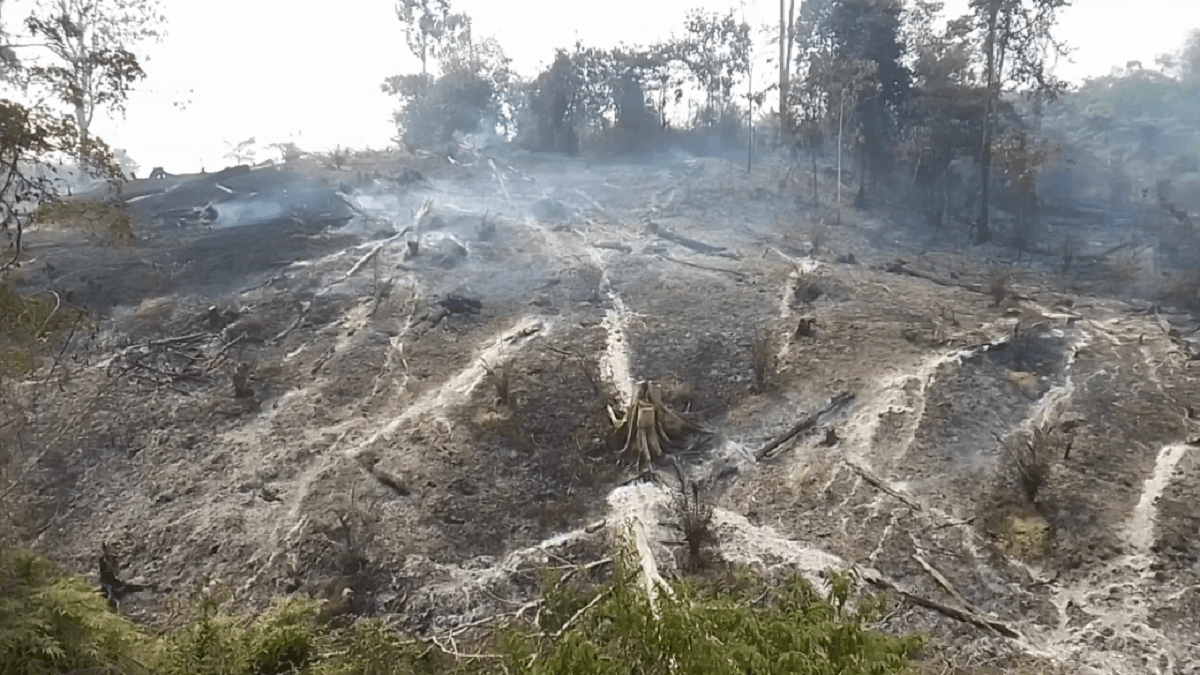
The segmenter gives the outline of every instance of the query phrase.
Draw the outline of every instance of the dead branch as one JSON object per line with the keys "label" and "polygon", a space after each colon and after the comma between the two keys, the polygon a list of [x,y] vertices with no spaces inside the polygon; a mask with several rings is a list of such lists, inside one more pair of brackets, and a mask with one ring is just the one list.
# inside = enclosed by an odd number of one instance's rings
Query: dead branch
{"label": "dead branch", "polygon": [[965,598],[949,580],[936,568],[917,553],[914,553],[911,557],[928,573],[961,605],[974,613],[978,613],[978,610],[969,602]]}
{"label": "dead branch", "polygon": [[388,244],[400,238],[402,236],[398,234],[383,240],[370,249],[367,253],[358,260],[346,274],[342,279],[348,279],[362,269],[368,263]]}
{"label": "dead branch", "polygon": [[880,478],[871,473],[867,468],[861,466],[854,462],[849,460],[845,460],[847,465],[857,474],[867,482],[878,489],[896,498],[915,511],[921,511],[921,506],[910,498],[889,485]]}
{"label": "dead branch", "polygon": [[213,364],[224,355],[226,351],[236,344],[242,341],[246,336],[245,332],[223,346],[210,360],[210,365]]}
{"label": "dead branch", "polygon": [[181,343],[200,339],[213,337],[214,333],[204,332],[200,332],[176,337],[150,341],[146,344],[150,346],[162,346]]}
{"label": "dead branch", "polygon": [[54,296],[55,300],[55,306],[38,329],[36,334],[40,335],[45,329],[51,320],[61,307],[61,298],[59,294],[52,290],[46,290],[41,292],[48,293]]}
{"label": "dead branch", "polygon": [[907,267],[905,263],[900,261],[885,264],[884,271],[890,273],[906,275],[926,280],[942,286],[963,288],[979,291],[978,287],[973,287],[943,278],[935,274],[914,269]]}
{"label": "dead branch", "polygon": [[740,282],[745,281],[746,277],[742,272],[716,267],[707,266],[675,258],[666,254],[658,254],[660,258],[680,264],[699,269],[716,272],[720,272],[732,275]]}
{"label": "dead branch", "polygon": [[773,251],[792,265],[797,278],[802,278],[804,274],[798,262],[791,257],[785,254],[774,246],[768,246],[763,255],[764,259],[767,253]]}
{"label": "dead branch", "polygon": [[844,392],[834,396],[828,405],[819,411],[805,416],[781,436],[771,442],[755,453],[756,461],[762,461],[770,456],[774,451],[790,441],[802,432],[814,426],[821,417],[843,406],[855,397],[854,393]]}
{"label": "dead branch", "polygon": [[705,243],[675,234],[663,228],[657,223],[653,221],[649,221],[646,226],[647,231],[660,238],[668,240],[685,247],[704,254],[713,255],[729,255],[724,247],[713,246]]}
{"label": "dead branch", "polygon": [[972,612],[950,606],[918,595],[900,587],[894,582],[885,578],[877,573],[869,574],[862,574],[863,570],[859,569],[861,576],[873,585],[884,590],[896,593],[917,605],[936,611],[948,617],[1001,635],[1013,639],[1021,639],[1021,634],[1004,622],[984,617]]}
{"label": "dead branch", "polygon": [[304,318],[304,314],[301,314],[285,329],[274,337],[272,343],[277,344],[285,338],[301,323]]}
{"label": "dead branch", "polygon": [[606,597],[611,592],[611,588],[600,593],[587,604],[575,612],[551,637],[558,639],[588,610],[595,606],[598,602]]}

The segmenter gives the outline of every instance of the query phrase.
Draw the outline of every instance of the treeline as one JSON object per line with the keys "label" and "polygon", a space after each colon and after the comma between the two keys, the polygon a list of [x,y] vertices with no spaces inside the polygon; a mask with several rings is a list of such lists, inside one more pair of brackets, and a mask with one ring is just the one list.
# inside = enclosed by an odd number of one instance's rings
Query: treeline
{"label": "treeline", "polygon": [[977,167],[974,227],[977,241],[989,241],[991,189],[1021,207],[1035,203],[1037,174],[1051,153],[1037,132],[1040,110],[1067,88],[1049,72],[1049,60],[1066,50],[1052,35],[1058,14],[1068,0],[972,0],[967,16],[944,20],[941,3],[922,0],[805,0],[797,12],[794,0],[781,1],[779,26],[770,26],[779,47],[779,82],[757,90],[752,87],[753,42],[751,28],[732,10],[724,14],[694,10],[686,15],[680,37],[655,45],[559,49],[549,67],[528,80],[517,77],[499,43],[474,37],[469,16],[454,12],[448,0],[402,0],[397,9],[411,49],[422,60],[422,74],[390,77],[383,88],[400,99],[397,140],[410,148],[435,147],[463,134],[500,128],[529,150],[575,153],[586,147],[625,153],[696,139],[712,148],[745,142],[747,121],[755,118],[781,142],[815,156],[836,150],[856,167],[858,203],[869,201],[875,187],[903,176],[929,195],[930,219],[944,218],[951,183],[963,180],[950,169],[955,160],[968,160]]}

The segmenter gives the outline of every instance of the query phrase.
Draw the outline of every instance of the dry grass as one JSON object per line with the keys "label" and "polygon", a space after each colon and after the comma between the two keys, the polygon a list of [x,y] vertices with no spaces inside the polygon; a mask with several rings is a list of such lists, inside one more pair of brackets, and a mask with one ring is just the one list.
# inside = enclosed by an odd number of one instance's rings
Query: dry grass
{"label": "dry grass", "polygon": [[1000,267],[993,265],[990,271],[988,281],[988,293],[991,297],[993,301],[993,306],[1000,306],[1004,301],[1008,299],[1011,293],[1011,287],[1012,277],[1007,271]]}
{"label": "dry grass", "polygon": [[704,567],[706,562],[703,556],[704,546],[715,539],[712,531],[713,507],[701,499],[699,486],[693,481],[688,481],[679,463],[675,462],[676,475],[679,482],[679,489],[674,495],[675,516],[677,520],[677,525],[682,532],[684,542],[687,547],[687,564],[690,569],[698,570]]}
{"label": "dry grass", "polygon": [[511,383],[512,385],[514,361],[510,359],[497,367],[493,367],[485,362],[481,365],[485,370],[487,382],[496,394],[498,404],[506,408],[511,408],[512,400]]}
{"label": "dry grass", "polygon": [[760,330],[753,340],[751,362],[754,375],[756,391],[761,393],[766,390],[776,371],[774,350],[770,334],[764,330]]}
{"label": "dry grass", "polygon": [[827,226],[823,218],[813,223],[810,228],[809,237],[811,245],[811,250],[810,255],[815,256],[819,255],[824,249],[828,239],[828,235]]}

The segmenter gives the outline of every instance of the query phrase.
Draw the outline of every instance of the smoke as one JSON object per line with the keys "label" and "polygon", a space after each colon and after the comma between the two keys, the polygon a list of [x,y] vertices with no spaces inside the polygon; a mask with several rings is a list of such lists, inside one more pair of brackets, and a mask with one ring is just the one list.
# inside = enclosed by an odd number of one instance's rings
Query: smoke
{"label": "smoke", "polygon": [[255,225],[284,217],[289,210],[280,202],[264,200],[234,200],[213,205],[219,216],[212,224],[212,228],[220,228],[240,226]]}

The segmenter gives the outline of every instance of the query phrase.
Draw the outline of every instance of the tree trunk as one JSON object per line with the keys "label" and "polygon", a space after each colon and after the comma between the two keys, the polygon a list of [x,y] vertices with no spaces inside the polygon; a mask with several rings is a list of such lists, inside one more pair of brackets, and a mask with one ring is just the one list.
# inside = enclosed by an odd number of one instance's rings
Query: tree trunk
{"label": "tree trunk", "polygon": [[814,139],[811,148],[813,198],[814,206],[819,209],[818,175],[817,158],[817,145]]}
{"label": "tree trunk", "polygon": [[996,53],[997,21],[1001,0],[991,0],[988,18],[988,29],[985,49],[987,61],[986,74],[986,89],[981,152],[981,195],[980,216],[977,226],[975,243],[980,244],[988,242],[991,238],[989,218],[990,196],[990,178],[992,159],[992,118],[999,75],[996,71]]}
{"label": "tree trunk", "polygon": [[866,195],[865,188],[868,169],[868,162],[865,144],[860,146],[860,156],[859,160],[860,170],[860,180],[858,192],[855,199],[855,206],[861,208],[865,205]]}
{"label": "tree trunk", "polygon": [[790,65],[787,55],[787,47],[790,39],[785,12],[785,4],[787,0],[780,0],[779,75],[779,110],[780,132],[783,137],[787,137],[790,126],[790,114],[787,101],[788,97]]}
{"label": "tree trunk", "polygon": [[841,193],[842,189],[842,165],[843,143],[844,93],[844,87],[840,96],[839,108],[838,150],[837,157],[837,179],[836,202],[839,208],[839,219],[840,217]]}

